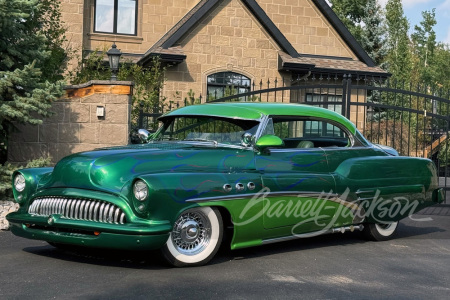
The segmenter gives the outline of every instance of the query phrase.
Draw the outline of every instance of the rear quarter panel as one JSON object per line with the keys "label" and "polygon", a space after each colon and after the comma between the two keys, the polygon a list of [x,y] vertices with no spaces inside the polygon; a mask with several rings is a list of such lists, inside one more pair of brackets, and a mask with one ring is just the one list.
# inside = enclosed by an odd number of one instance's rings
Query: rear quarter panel
{"label": "rear quarter panel", "polygon": [[431,160],[421,158],[390,156],[376,157],[365,157],[349,159],[340,164],[334,173],[338,193],[348,195],[351,201],[357,202],[364,207],[366,214],[366,221],[370,222],[391,221],[397,221],[420,210],[425,207],[433,205],[432,198],[433,191],[438,187],[438,180],[435,166]]}

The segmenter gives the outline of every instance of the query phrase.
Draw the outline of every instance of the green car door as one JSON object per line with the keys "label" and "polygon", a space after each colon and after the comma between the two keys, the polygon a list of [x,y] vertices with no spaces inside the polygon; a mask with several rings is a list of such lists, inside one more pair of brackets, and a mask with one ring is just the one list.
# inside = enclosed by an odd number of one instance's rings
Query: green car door
{"label": "green car door", "polygon": [[272,133],[284,140],[284,147],[269,149],[257,154],[255,161],[256,169],[261,173],[263,186],[265,190],[264,215],[264,227],[267,231],[268,238],[308,232],[320,230],[328,226],[335,213],[335,206],[326,200],[333,196],[335,188],[334,177],[330,174],[325,151],[313,145],[311,141],[305,139],[306,121],[302,119],[285,117],[275,117],[268,125],[274,129],[266,129],[265,133]]}

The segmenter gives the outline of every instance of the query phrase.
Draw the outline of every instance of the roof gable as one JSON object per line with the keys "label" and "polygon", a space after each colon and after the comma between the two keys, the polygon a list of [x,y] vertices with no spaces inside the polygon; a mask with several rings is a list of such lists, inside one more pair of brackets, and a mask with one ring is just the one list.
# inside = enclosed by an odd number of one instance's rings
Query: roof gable
{"label": "roof gable", "polygon": [[[175,44],[187,34],[192,31],[195,26],[213,10],[215,9],[222,0],[202,0],[190,11],[174,26],[156,43],[152,46],[138,62],[140,64],[146,64],[152,56],[157,55],[164,59],[170,60],[174,62],[182,62],[186,57],[181,48]],[[240,0],[254,16],[284,53],[295,60],[298,59],[311,57],[311,55],[298,53],[286,37],[279,29],[255,0]],[[375,63],[372,60],[335,14],[325,0],[311,0],[316,6],[344,41],[350,49],[354,52],[358,59],[369,67],[375,67]],[[331,60],[332,57],[325,57]],[[311,63],[310,59],[307,64]],[[314,67],[313,63],[310,67]]]}
{"label": "roof gable", "polygon": [[334,12],[331,7],[327,4],[325,0],[313,0],[318,8],[331,24],[333,27],[362,62],[368,65],[366,66],[372,67],[376,66],[374,62],[346,27]]}
{"label": "roof gable", "polygon": [[[149,59],[152,53],[167,55],[171,53],[181,55],[183,55],[175,45],[181,38],[187,34],[223,0],[201,0],[194,8],[173,27],[153,46],[147,51],[142,59],[137,63],[145,64]],[[243,4],[247,7],[282,50],[294,58],[299,56],[299,54],[256,2],[255,0],[241,0]]]}

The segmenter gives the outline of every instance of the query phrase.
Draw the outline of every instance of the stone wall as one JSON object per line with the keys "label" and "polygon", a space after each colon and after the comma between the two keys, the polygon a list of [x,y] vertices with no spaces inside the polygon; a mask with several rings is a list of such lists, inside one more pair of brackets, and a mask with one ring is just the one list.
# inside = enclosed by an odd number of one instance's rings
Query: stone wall
{"label": "stone wall", "polygon": [[7,220],[6,219],[6,215],[12,212],[14,212],[18,210],[19,206],[18,204],[11,201],[6,201],[0,200],[0,230],[8,230],[9,228],[9,224]]}
{"label": "stone wall", "polygon": [[[76,152],[87,151],[97,148],[111,146],[128,144],[129,140],[132,82],[91,81],[85,84],[76,86],[66,86],[66,96],[55,102],[52,107],[53,116],[44,120],[42,125],[34,126],[17,124],[17,130],[11,134],[8,150],[8,161],[18,163],[24,163],[30,160],[45,156],[51,156],[54,164],[63,157]],[[97,117],[97,107],[104,107],[104,117]]]}

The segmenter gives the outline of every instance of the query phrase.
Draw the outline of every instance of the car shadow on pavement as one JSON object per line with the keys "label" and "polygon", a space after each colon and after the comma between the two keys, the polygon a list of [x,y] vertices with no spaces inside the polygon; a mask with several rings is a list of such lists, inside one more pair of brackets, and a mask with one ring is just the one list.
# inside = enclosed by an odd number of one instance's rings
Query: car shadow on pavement
{"label": "car shadow on pavement", "polygon": [[80,247],[74,247],[68,246],[62,249],[49,245],[45,246],[29,247],[23,249],[23,251],[37,255],[68,261],[89,264],[127,268],[132,268],[141,269],[141,268],[158,270],[159,269],[165,269],[169,266],[164,260],[158,251],[123,251],[107,249],[88,248]]}
{"label": "car shadow on pavement", "polygon": [[[343,234],[339,233],[329,234],[308,238],[297,239],[293,240],[256,247],[233,250],[223,246],[218,256],[210,263],[220,263],[231,260],[236,260],[266,256],[296,251],[301,251],[322,248],[340,246],[349,246],[357,244],[372,243],[363,237],[361,232],[348,232]],[[446,230],[442,228],[434,226],[425,227],[423,223],[419,226],[400,223],[398,228],[392,240],[412,239],[450,238]]]}
{"label": "car shadow on pavement", "polygon": [[[425,217],[422,221],[415,221],[411,220],[400,222],[394,237],[394,239],[435,239],[439,238],[442,239],[446,239],[450,238],[447,230],[443,228],[435,226],[427,226],[427,222]],[[429,221],[432,221],[431,217]]]}
{"label": "car shadow on pavement", "polygon": [[[45,246],[29,247],[22,249],[26,252],[55,259],[90,264],[106,266],[112,266],[124,268],[149,269],[156,270],[170,268],[161,255],[159,251],[123,251],[107,249],[98,249],[68,246],[61,249],[47,245]],[[323,235],[309,238],[298,239],[255,247],[233,250],[228,247],[230,241],[225,241],[217,255],[209,264],[214,265],[230,261],[254,258],[298,251],[323,248],[329,247],[331,249],[336,246],[348,246],[359,244],[368,243],[368,241],[364,240],[360,232],[348,232],[344,234],[339,233]],[[431,239],[434,234],[439,234],[447,236],[446,230],[435,226],[425,227],[422,221],[419,227],[415,223],[409,224],[405,224],[401,222],[394,238],[399,240],[404,239],[419,238]]]}

